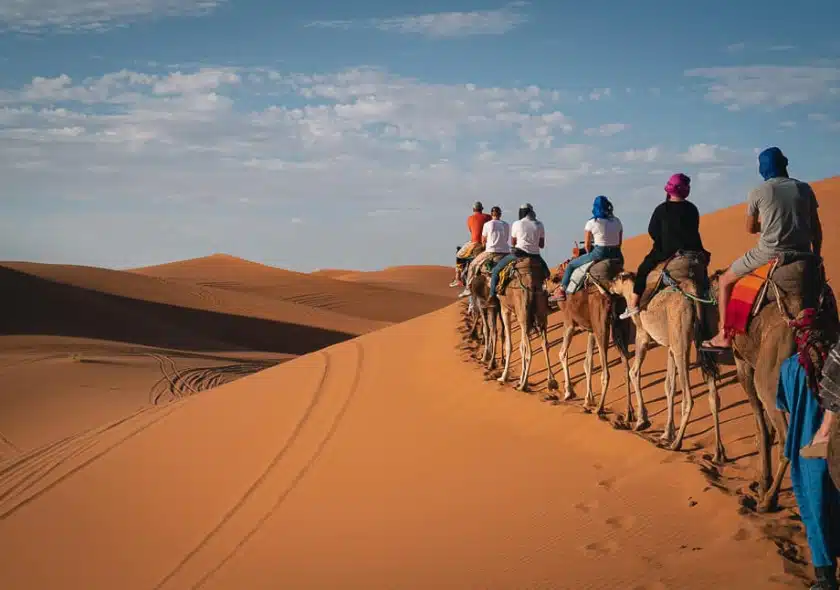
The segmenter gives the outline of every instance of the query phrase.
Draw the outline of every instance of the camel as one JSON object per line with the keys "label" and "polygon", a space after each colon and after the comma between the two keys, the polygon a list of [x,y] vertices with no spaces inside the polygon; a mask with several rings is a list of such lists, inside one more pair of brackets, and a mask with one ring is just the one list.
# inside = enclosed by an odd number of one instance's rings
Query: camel
{"label": "camel", "polygon": [[[520,350],[522,361],[520,378],[516,389],[527,392],[532,355],[530,336],[534,330],[541,339],[543,351],[545,355],[549,390],[557,390],[557,384],[551,367],[548,338],[548,307],[547,294],[543,287],[545,281],[540,261],[529,258],[522,258],[511,264],[512,276],[503,293],[497,294],[500,315],[502,320],[504,340],[504,369],[498,380],[501,384],[507,382],[510,370],[510,362],[512,354],[512,324],[514,315],[520,327]],[[495,335],[490,335],[491,339],[495,340]]]}
{"label": "camel", "polygon": [[496,346],[498,338],[498,332],[499,306],[492,304],[489,300],[489,275],[480,271],[470,283],[473,305],[482,329],[482,337],[484,344],[484,350],[480,358],[481,362],[487,363],[487,369],[492,370],[496,368]]}
{"label": "camel", "polygon": [[[611,331],[621,357],[625,372],[625,382],[627,390],[627,421],[634,420],[630,388],[629,367],[628,331],[629,321],[619,321],[615,298],[596,282],[592,281],[578,291],[567,295],[567,299],[559,305],[564,329],[562,348],[559,355],[564,375],[565,391],[564,402],[576,398],[571,382],[568,361],[570,344],[576,331],[586,331],[588,340],[584,368],[586,384],[586,394],[584,400],[584,408],[589,410],[594,404],[594,397],[592,387],[592,364],[594,353],[593,349],[597,345],[602,370],[601,379],[601,395],[597,410],[597,415],[603,415],[610,378],[608,354]],[[554,283],[558,283],[569,260],[560,265],[550,280]],[[558,401],[557,395],[548,395],[545,401]]]}
{"label": "camel", "polygon": [[[657,291],[643,310],[632,318],[636,327],[635,358],[630,373],[636,397],[638,414],[633,430],[640,431],[647,429],[650,424],[641,389],[641,368],[645,358],[647,349],[653,343],[666,347],[668,352],[665,386],[667,405],[666,425],[659,441],[675,452],[681,449],[693,405],[689,372],[691,347],[693,343],[697,351],[699,363],[709,389],[709,401],[714,424],[715,440],[714,462],[721,464],[727,460],[720,433],[719,411],[720,403],[717,387],[718,367],[714,357],[709,353],[700,353],[699,346],[707,329],[703,324],[704,312],[698,299],[695,281],[686,278],[677,281],[676,287]],[[635,273],[623,272],[616,277],[610,287],[611,292],[629,299],[632,293]],[[676,435],[674,423],[674,401],[677,378],[680,382],[682,393],[681,419]],[[664,263],[648,279],[648,288],[655,287]]]}
{"label": "camel", "polygon": [[[797,352],[794,330],[789,322],[805,307],[804,297],[795,293],[803,286],[817,284],[823,286],[816,301],[807,305],[816,307],[819,316],[814,328],[821,331],[819,339],[833,343],[839,331],[836,304],[832,290],[822,278],[812,277],[803,278],[805,270],[791,269],[794,274],[789,287],[772,274],[768,283],[773,302],[768,302],[750,320],[745,333],[735,335],[732,346],[738,380],[742,386],[755,416],[759,451],[758,512],[769,512],[776,507],[780,488],[790,461],[783,455],[787,431],[787,416],[775,406],[781,364]],[[771,450],[774,434],[778,434],[778,462],[774,476],[772,472]],[[718,292],[718,279],[724,271],[720,269],[711,276],[711,290],[714,295]]]}

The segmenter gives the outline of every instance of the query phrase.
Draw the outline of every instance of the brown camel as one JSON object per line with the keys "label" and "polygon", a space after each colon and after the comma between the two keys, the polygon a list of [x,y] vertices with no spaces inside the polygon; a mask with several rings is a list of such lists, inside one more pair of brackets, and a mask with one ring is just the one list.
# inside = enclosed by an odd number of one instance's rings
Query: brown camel
{"label": "brown camel", "polygon": [[[804,260],[781,267],[768,279],[768,302],[750,319],[746,332],[735,335],[732,346],[739,381],[743,388],[755,416],[759,451],[758,503],[757,510],[762,513],[773,510],[777,503],[779,491],[789,463],[783,452],[787,433],[787,415],[775,407],[781,364],[797,352],[794,331],[789,323],[805,307],[816,307],[819,311],[816,325],[821,340],[833,343],[838,333],[838,321],[833,292],[821,276],[806,273],[821,272]],[[802,286],[821,285],[820,294],[807,300],[801,293]],[[775,476],[772,472],[771,450],[774,434],[778,434],[777,463]],[[711,291],[716,294],[718,289],[718,280],[723,271],[719,270],[711,276]]]}
{"label": "brown camel", "polygon": [[[594,404],[594,396],[592,388],[592,364],[595,346],[597,345],[601,366],[601,393],[597,411],[598,416],[603,414],[610,378],[608,353],[611,333],[618,349],[625,372],[625,381],[627,392],[627,421],[634,420],[630,390],[629,363],[630,354],[628,347],[630,321],[617,319],[621,310],[616,308],[617,299],[596,281],[589,278],[586,284],[578,291],[568,294],[566,300],[559,304],[564,330],[562,347],[559,355],[564,374],[565,393],[564,401],[569,401],[576,397],[571,381],[568,360],[570,344],[576,331],[585,331],[587,335],[587,347],[584,367],[586,386],[586,394],[584,400],[584,408],[591,408]],[[568,261],[558,267],[551,279],[551,283],[559,283]],[[548,395],[546,401],[558,401],[557,395]]]}
{"label": "brown camel", "polygon": [[[650,423],[641,388],[641,369],[648,347],[655,343],[667,348],[668,354],[665,387],[667,406],[666,424],[661,439],[662,444],[669,444],[670,449],[676,451],[681,448],[693,406],[689,368],[692,343],[697,349],[706,330],[703,322],[704,312],[698,299],[696,281],[681,276],[676,286],[656,292],[642,310],[632,318],[636,327],[635,360],[630,372],[639,412],[633,429],[640,431],[648,428]],[[709,401],[713,418],[716,443],[714,458],[715,463],[723,463],[726,459],[720,433],[719,412],[719,398],[717,386],[718,367],[713,356],[708,353],[700,353],[698,348],[698,359],[709,389]],[[612,292],[629,299],[633,291],[634,273],[624,272],[616,278],[610,288]],[[681,420],[675,436],[674,403],[677,378],[680,382],[682,393]],[[648,288],[656,287],[664,263],[648,278]]]}
{"label": "brown camel", "polygon": [[496,368],[496,347],[498,336],[499,305],[489,303],[489,275],[480,271],[472,280],[469,286],[472,294],[472,299],[475,312],[478,316],[482,332],[482,337],[484,344],[484,349],[480,361],[486,363],[489,371]]}
{"label": "brown camel", "polygon": [[548,387],[551,391],[558,388],[551,366],[547,333],[548,321],[548,305],[547,294],[544,289],[545,277],[540,260],[528,258],[520,258],[509,267],[512,276],[503,293],[499,293],[497,297],[500,308],[504,334],[504,369],[497,381],[504,383],[508,380],[512,350],[512,324],[514,315],[520,327],[520,351],[522,360],[521,375],[516,389],[527,392],[532,355],[530,336],[534,330],[541,338],[548,376]]}

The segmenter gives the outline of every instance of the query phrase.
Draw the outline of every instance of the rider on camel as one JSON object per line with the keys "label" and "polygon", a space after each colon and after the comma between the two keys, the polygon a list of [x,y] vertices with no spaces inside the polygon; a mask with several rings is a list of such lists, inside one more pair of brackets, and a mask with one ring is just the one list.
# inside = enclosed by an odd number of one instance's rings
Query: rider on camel
{"label": "rider on camel", "polygon": [[626,310],[619,316],[623,320],[639,313],[640,300],[645,291],[648,275],[660,264],[668,260],[681,251],[703,253],[708,259],[709,253],[704,249],[699,230],[700,218],[698,208],[687,200],[690,193],[690,178],[683,173],[673,174],[665,186],[666,200],[655,208],[649,223],[648,232],[653,242],[653,247],[638,267],[634,284],[633,294]]}
{"label": "rider on camel", "polygon": [[456,255],[455,278],[448,286],[455,287],[461,285],[462,274],[464,270],[463,265],[467,265],[474,256],[475,250],[481,244],[482,230],[485,223],[491,220],[491,216],[483,213],[483,205],[480,201],[476,201],[473,206],[473,213],[467,219],[467,227],[470,233],[470,240],[461,247]]}
{"label": "rider on camel", "polygon": [[511,225],[511,240],[512,252],[499,261],[492,270],[490,286],[490,295],[491,299],[495,297],[500,273],[507,265],[516,260],[525,257],[538,259],[543,267],[544,277],[548,277],[550,272],[547,265],[540,254],[540,250],[545,247],[545,231],[542,222],[536,219],[535,211],[530,203],[525,203],[519,207],[519,219]]}
{"label": "rider on camel", "polygon": [[822,233],[816,197],[810,185],[788,176],[787,167],[788,161],[778,147],[770,147],[759,154],[759,172],[765,181],[750,192],[747,201],[746,230],[752,234],[759,234],[759,244],[733,263],[719,278],[719,298],[720,330],[716,336],[702,345],[702,351],[719,352],[731,349],[732,335],[725,331],[727,309],[734,286],[738,279],[767,264],[780,255],[814,254],[818,259],[821,255]]}
{"label": "rider on camel", "polygon": [[483,227],[481,240],[485,250],[475,258],[468,267],[465,288],[458,298],[471,296],[469,287],[476,274],[480,271],[481,266],[488,260],[510,253],[510,242],[511,228],[509,224],[501,219],[502,213],[500,206],[492,206],[491,211],[491,220],[485,223]]}
{"label": "rider on camel", "polygon": [[620,220],[613,213],[613,205],[606,196],[600,195],[593,201],[592,216],[585,225],[584,246],[586,253],[571,260],[567,265],[562,278],[561,284],[549,299],[551,301],[565,301],[568,287],[574,270],[589,262],[596,262],[607,259],[623,259],[621,248],[623,237],[623,227]]}

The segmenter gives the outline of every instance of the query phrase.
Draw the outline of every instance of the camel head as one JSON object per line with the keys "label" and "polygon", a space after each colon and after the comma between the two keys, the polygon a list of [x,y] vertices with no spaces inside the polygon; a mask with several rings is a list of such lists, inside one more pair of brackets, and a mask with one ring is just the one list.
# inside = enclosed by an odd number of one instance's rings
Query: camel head
{"label": "camel head", "polygon": [[716,294],[718,293],[719,285],[719,280],[726,270],[727,269],[718,269],[709,275],[709,288],[711,293]]}
{"label": "camel head", "polygon": [[554,270],[550,272],[549,278],[547,280],[548,283],[556,285],[560,283],[563,275],[570,261],[567,260],[557,266]]}
{"label": "camel head", "polygon": [[635,279],[635,273],[627,271],[622,271],[614,278],[609,287],[609,291],[613,294],[629,298],[632,293]]}

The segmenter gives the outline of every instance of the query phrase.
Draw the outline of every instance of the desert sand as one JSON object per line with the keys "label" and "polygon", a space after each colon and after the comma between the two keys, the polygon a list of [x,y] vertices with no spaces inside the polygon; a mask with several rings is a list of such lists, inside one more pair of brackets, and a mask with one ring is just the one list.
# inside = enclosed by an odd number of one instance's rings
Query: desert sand
{"label": "desert sand", "polygon": [[[68,373],[105,365],[126,347],[215,356],[201,363],[269,362],[266,355],[294,355],[281,364],[200,392],[167,387],[156,405],[128,366],[65,395],[71,399],[40,416],[34,405],[0,422],[7,448],[0,474],[0,587],[30,589],[333,588],[666,589],[802,587],[807,552],[788,489],[780,513],[760,516],[751,511],[755,424],[731,367],[724,367],[721,422],[730,463],[717,469],[707,461],[713,433],[700,376],[693,372],[697,402],[683,452],[675,453],[651,445],[663,423],[663,350],[651,351],[643,379],[654,427],[642,436],[618,430],[572,403],[554,407],[483,376],[463,335],[462,304],[454,304],[398,324],[368,317],[349,293],[329,291],[347,313],[271,298],[270,280],[251,290],[243,274],[186,273],[180,265],[127,272],[14,264],[0,270],[14,274],[20,315],[4,320],[1,377],[12,370],[21,390],[0,402],[24,407],[19,398],[46,396],[62,377],[45,378],[50,362]],[[327,270],[304,278],[426,292],[433,272],[444,285],[452,278],[449,268],[418,268],[366,273]],[[704,238],[715,268],[726,265],[755,239],[744,234],[742,205],[703,218]],[[826,231],[825,255],[830,278],[838,276],[837,237],[829,228],[839,216],[840,178],[815,184]],[[105,387],[134,387],[119,415],[87,417],[84,428],[72,429],[65,414],[94,414],[110,395]],[[613,413],[624,407],[623,374],[616,365],[608,402]],[[629,240],[625,252],[632,267],[648,247],[646,236]],[[90,347],[79,357],[31,360],[59,348]],[[541,355],[535,355],[531,384],[537,394],[546,387]],[[583,337],[577,337],[571,361],[575,382],[581,379]],[[228,327],[208,319],[213,314],[259,324]],[[164,354],[142,350],[124,362],[139,365]],[[553,363],[557,358],[559,332],[555,314],[551,332]],[[305,330],[309,350],[283,330]],[[71,289],[54,295],[41,282]],[[335,342],[324,342],[327,330],[343,335]],[[253,334],[276,329],[274,339]],[[177,309],[177,319],[157,307]]]}

